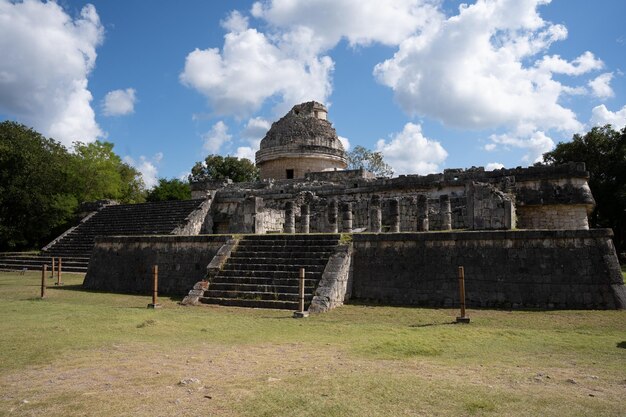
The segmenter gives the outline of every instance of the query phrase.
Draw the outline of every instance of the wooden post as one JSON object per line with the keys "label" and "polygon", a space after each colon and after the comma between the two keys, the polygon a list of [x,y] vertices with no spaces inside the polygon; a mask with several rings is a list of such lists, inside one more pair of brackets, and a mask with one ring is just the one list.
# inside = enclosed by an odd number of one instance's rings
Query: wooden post
{"label": "wooden post", "polygon": [[148,308],[152,308],[154,309],[159,308],[162,306],[157,302],[158,300],[158,265],[153,265],[153,270],[152,268],[153,276],[153,286],[152,303],[148,304]]}
{"label": "wooden post", "polygon": [[305,294],[305,268],[300,268],[299,273],[299,310],[293,313],[293,318],[304,318],[309,316],[309,312],[304,310]]}
{"label": "wooden post", "polygon": [[[60,257],[58,258],[57,267],[57,283],[56,281],[55,285],[59,286],[63,285],[61,278],[62,272],[62,258]],[[53,269],[52,274],[54,277],[54,261],[53,264]]]}
{"label": "wooden post", "polygon": [[47,264],[44,263],[42,266],[42,270],[41,287],[41,297],[42,299],[46,297],[46,281],[47,268]]}
{"label": "wooden post", "polygon": [[50,278],[52,279],[54,278],[55,266],[55,258],[53,257],[51,257],[51,274]]}
{"label": "wooden post", "polygon": [[470,323],[470,318],[466,316],[465,307],[465,296],[464,273],[464,267],[459,265],[458,269],[459,291],[460,307],[460,311],[461,315],[455,319],[457,323]]}

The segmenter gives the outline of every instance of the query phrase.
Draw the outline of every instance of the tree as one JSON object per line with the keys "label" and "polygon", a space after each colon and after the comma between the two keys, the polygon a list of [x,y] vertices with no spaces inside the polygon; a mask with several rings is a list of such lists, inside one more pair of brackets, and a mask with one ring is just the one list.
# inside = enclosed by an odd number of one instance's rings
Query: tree
{"label": "tree", "polygon": [[47,139],[37,132],[21,124],[6,121],[0,124],[0,250],[14,250],[39,246],[56,233],[70,220],[78,204],[77,200],[67,180],[71,177],[70,156],[65,147],[51,139]]}
{"label": "tree", "polygon": [[128,203],[144,201],[143,183],[138,171],[124,162],[113,151],[113,143],[99,142],[87,144],[75,143],[75,152],[71,153],[62,145],[21,124],[5,121],[0,124],[0,250],[12,250],[40,247],[65,230],[75,221],[75,213],[78,206],[82,202],[108,198]]}
{"label": "tree", "polygon": [[183,200],[191,199],[191,190],[189,182],[184,182],[178,179],[174,179],[168,180],[160,177],[158,185],[148,192],[147,195],[146,200],[151,202],[162,201]]}
{"label": "tree", "polygon": [[591,227],[609,227],[613,229],[615,236],[614,241],[618,251],[626,249],[626,126],[621,132],[613,129],[610,124],[602,127],[595,127],[582,136],[575,134],[571,142],[559,143],[554,150],[543,155],[544,161],[549,164],[563,164],[571,161],[584,162],[590,174],[589,185],[596,202],[596,206],[590,217]]}
{"label": "tree", "polygon": [[145,200],[144,185],[139,172],[134,168],[123,162],[121,158],[113,152],[114,145],[109,142],[96,141],[96,142],[86,144],[79,142],[74,143],[74,153],[72,157],[73,167],[72,171],[73,175],[72,180],[77,197],[80,202],[102,199],[113,199],[123,203],[137,203]]}
{"label": "tree", "polygon": [[381,152],[374,152],[362,146],[356,146],[353,150],[347,153],[348,165],[348,169],[364,169],[372,173],[378,177],[389,177],[393,176],[393,169],[385,162]]}
{"label": "tree", "polygon": [[251,161],[245,158],[238,158],[230,156],[224,157],[220,155],[208,155],[203,162],[197,162],[192,169],[189,181],[194,182],[206,180],[223,180],[228,178],[236,182],[244,182],[257,181],[259,178],[259,170]]}

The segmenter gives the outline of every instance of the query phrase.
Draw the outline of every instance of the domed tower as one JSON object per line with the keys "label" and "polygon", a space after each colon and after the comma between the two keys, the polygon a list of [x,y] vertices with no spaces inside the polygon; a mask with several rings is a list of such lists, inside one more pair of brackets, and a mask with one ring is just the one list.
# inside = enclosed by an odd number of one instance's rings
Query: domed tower
{"label": "domed tower", "polygon": [[343,146],[338,138],[335,130],[327,119],[327,110],[325,106],[317,102],[312,101],[294,106],[289,113],[273,124],[261,142],[260,149],[256,154],[256,164],[260,171],[260,179],[282,179],[303,178],[305,173],[336,169],[344,169],[348,166]]}

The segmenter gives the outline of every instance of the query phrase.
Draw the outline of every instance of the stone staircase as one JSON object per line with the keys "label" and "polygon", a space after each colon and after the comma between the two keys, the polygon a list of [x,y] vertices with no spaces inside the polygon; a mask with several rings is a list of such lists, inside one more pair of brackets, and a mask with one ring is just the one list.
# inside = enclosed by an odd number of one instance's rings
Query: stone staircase
{"label": "stone staircase", "polygon": [[198,301],[205,303],[233,306],[298,310],[299,293],[299,268],[305,268],[305,309],[309,305],[329,259],[338,245],[340,234],[330,235],[282,235],[250,235],[242,238],[220,272],[212,279],[208,289]]}
{"label": "stone staircase", "polygon": [[84,258],[89,259],[97,236],[140,235],[159,234],[169,234],[179,226],[183,224],[190,213],[199,207],[204,200],[199,199],[195,200],[171,201],[107,206],[101,209],[74,228],[59,237],[42,251],[42,255],[67,258]]}

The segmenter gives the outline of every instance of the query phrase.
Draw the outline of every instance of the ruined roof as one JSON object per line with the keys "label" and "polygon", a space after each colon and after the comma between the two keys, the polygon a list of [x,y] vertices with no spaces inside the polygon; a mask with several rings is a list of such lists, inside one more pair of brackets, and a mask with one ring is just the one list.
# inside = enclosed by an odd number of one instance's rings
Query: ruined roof
{"label": "ruined roof", "polygon": [[344,149],[331,123],[325,120],[327,111],[326,107],[322,104],[317,102],[312,101],[294,106],[286,115],[279,120],[273,123],[260,145],[260,150],[278,147],[286,147],[293,148],[294,145],[308,149],[322,151],[324,147],[328,153],[335,155],[343,155]]}

